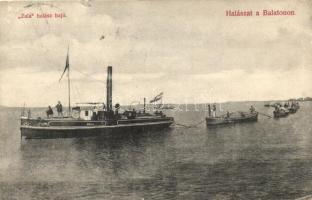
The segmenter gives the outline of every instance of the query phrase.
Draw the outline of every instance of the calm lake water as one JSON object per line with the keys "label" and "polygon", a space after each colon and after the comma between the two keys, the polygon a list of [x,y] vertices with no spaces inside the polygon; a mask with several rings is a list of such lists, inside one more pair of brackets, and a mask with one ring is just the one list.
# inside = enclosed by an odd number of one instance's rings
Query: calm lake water
{"label": "calm lake water", "polygon": [[[91,138],[26,140],[20,141],[19,120],[20,110],[12,108],[1,109],[0,116],[0,199],[7,199],[129,199],[133,200],[150,199],[288,199],[295,199],[312,194],[312,102],[303,102],[300,109],[297,113],[281,119],[276,120],[260,115],[257,123],[240,124],[210,129],[206,128],[205,123],[193,128],[185,128],[176,126],[161,132],[151,132],[138,135],[131,135],[125,138]],[[189,111],[168,111],[168,115],[174,116],[177,123],[190,125],[195,124],[203,120],[207,113],[200,107],[194,112],[194,106],[188,106]],[[262,101],[253,103],[231,103],[222,105],[223,110],[247,110],[253,104],[258,111],[272,115],[273,109],[264,107]]]}

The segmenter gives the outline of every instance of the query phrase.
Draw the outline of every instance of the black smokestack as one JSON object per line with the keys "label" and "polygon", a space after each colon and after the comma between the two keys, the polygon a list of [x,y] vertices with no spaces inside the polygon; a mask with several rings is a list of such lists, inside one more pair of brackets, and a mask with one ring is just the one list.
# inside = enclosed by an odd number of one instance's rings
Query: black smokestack
{"label": "black smokestack", "polygon": [[106,98],[107,102],[106,103],[107,107],[107,111],[112,111],[112,66],[108,66],[107,71],[107,93]]}

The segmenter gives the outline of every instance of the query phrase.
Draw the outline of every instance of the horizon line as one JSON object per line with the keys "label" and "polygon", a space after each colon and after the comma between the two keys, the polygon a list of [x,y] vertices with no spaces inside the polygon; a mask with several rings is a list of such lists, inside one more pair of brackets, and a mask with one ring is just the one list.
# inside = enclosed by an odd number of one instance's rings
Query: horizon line
{"label": "horizon line", "polygon": [[[302,99],[304,101],[305,98],[312,98],[312,97],[300,97],[298,98],[294,98],[274,100],[242,100],[230,101],[212,102],[207,102],[189,103],[164,103],[164,105],[180,105],[201,104],[216,104],[227,103],[244,102],[266,102],[283,101],[288,101],[293,99],[296,100]],[[9,106],[0,104],[0,107],[13,108],[23,108],[24,106]],[[25,106],[27,108],[42,108],[47,106]],[[142,105],[144,104],[142,103],[141,105],[141,103],[139,104],[126,104],[121,106]],[[149,103],[145,105],[155,105]],[[66,108],[68,107],[64,106],[62,107],[66,107]],[[312,101],[310,100],[309,100],[307,101]],[[104,101],[103,103],[105,103]]]}

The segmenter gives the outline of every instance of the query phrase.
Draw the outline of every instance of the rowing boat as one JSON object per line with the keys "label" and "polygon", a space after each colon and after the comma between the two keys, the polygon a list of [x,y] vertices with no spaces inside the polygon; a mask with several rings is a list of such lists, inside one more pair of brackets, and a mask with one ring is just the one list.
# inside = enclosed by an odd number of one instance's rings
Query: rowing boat
{"label": "rowing boat", "polygon": [[258,112],[249,113],[247,112],[234,112],[236,113],[231,113],[228,115],[219,116],[215,117],[206,117],[206,125],[208,126],[212,126],[228,124],[240,123],[247,122],[256,122],[258,119]]}

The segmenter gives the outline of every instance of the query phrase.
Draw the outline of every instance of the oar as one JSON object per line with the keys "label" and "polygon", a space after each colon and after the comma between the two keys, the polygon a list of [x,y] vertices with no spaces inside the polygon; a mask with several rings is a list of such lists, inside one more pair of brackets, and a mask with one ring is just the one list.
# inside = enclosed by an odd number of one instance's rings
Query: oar
{"label": "oar", "polygon": [[272,118],[272,116],[259,112],[258,113],[265,116],[266,116],[270,118]]}

